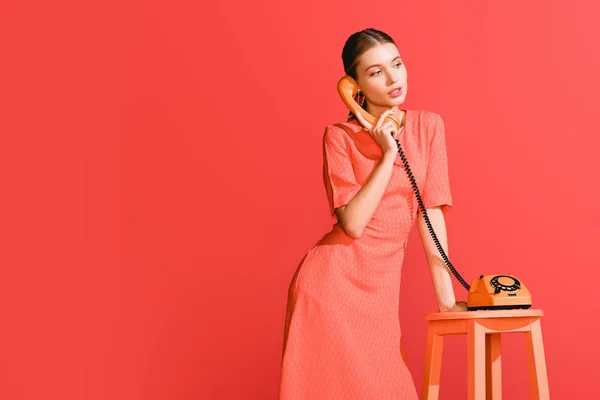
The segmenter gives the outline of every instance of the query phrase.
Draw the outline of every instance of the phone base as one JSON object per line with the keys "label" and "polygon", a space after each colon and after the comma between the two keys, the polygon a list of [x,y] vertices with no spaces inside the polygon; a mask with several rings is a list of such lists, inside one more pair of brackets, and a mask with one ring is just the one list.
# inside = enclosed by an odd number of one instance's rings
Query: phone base
{"label": "phone base", "polygon": [[513,305],[499,305],[493,306],[495,305],[483,306],[475,306],[471,307],[467,306],[468,311],[490,310],[501,310],[522,309],[529,309],[531,306],[531,304],[515,304]]}

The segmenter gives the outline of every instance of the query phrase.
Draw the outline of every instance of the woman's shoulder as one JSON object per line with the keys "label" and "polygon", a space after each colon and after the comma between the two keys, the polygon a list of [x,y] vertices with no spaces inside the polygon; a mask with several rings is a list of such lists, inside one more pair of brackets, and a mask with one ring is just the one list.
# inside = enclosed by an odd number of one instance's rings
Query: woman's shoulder
{"label": "woman's shoulder", "polygon": [[417,116],[419,120],[423,121],[425,123],[436,124],[443,121],[441,116],[438,112],[430,110],[422,109],[417,109],[419,110],[415,110],[411,111]]}
{"label": "woman's shoulder", "polygon": [[341,141],[348,137],[352,134],[356,133],[362,130],[362,127],[359,122],[355,119],[347,119],[346,121],[342,121],[326,124],[323,135],[323,139],[327,141]]}
{"label": "woman's shoulder", "polygon": [[340,121],[328,124],[327,127],[331,127],[328,129],[332,129],[344,130],[344,128],[349,128],[352,130],[360,130],[362,129],[362,125],[360,124],[356,118],[352,118],[348,117],[345,121]]}
{"label": "woman's shoulder", "polygon": [[423,136],[427,140],[431,140],[434,136],[445,135],[445,128],[444,121],[440,113],[430,110],[423,110],[415,111],[416,117],[413,121],[412,125],[417,132],[419,136]]}

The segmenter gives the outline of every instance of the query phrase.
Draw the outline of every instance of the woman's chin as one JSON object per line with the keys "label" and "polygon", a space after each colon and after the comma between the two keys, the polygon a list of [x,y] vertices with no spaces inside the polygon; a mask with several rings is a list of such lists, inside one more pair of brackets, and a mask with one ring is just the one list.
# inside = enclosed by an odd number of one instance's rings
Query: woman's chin
{"label": "woman's chin", "polygon": [[388,105],[390,108],[395,107],[397,107],[404,103],[405,98],[403,96],[402,98],[396,99],[395,99],[388,104]]}

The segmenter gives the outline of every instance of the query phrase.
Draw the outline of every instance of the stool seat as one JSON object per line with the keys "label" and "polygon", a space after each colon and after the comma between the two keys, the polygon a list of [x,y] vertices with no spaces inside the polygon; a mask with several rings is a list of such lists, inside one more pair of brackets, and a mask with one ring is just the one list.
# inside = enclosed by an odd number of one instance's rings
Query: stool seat
{"label": "stool seat", "polygon": [[539,317],[543,316],[543,311],[538,309],[528,309],[526,310],[487,310],[473,311],[455,312],[433,313],[425,314],[425,320],[436,320],[459,319],[489,318],[523,317]]}
{"label": "stool seat", "polygon": [[422,400],[438,399],[444,336],[454,334],[466,334],[468,345],[468,400],[500,400],[502,396],[501,379],[501,344],[500,337],[502,333],[521,333],[525,334],[530,379],[533,398],[543,400],[549,399],[549,393],[540,319],[543,315],[543,310],[530,309],[526,310],[494,310],[436,313],[431,313],[424,315],[428,325],[428,335]]}

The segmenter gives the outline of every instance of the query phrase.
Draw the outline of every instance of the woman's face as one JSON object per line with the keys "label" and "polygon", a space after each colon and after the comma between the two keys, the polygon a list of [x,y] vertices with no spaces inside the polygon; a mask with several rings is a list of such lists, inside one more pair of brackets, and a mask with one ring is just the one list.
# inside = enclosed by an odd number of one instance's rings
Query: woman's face
{"label": "woman's face", "polygon": [[403,103],[406,97],[407,89],[407,72],[396,46],[391,43],[386,43],[381,45],[377,45],[363,53],[356,68],[357,83],[367,100],[368,108],[378,108],[382,107],[389,108],[396,106]]}

